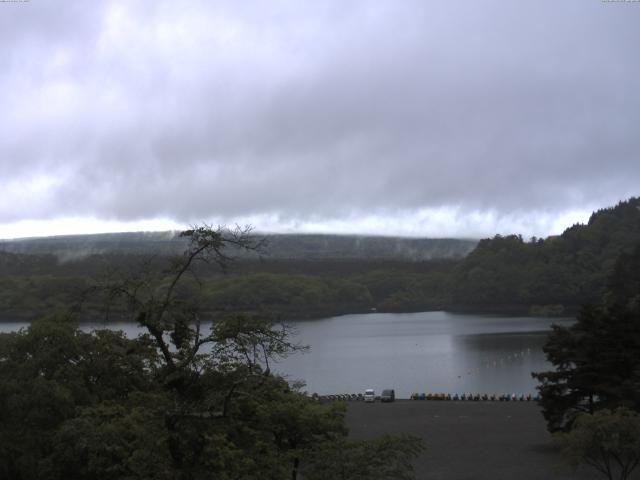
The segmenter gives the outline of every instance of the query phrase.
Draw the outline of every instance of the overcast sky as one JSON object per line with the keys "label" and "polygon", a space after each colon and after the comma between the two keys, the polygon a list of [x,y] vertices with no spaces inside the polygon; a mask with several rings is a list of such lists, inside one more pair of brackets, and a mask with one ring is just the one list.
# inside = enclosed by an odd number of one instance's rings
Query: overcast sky
{"label": "overcast sky", "polygon": [[586,222],[591,211],[640,193],[640,2],[610,2],[598,0],[532,0],[204,1],[75,1],[0,2],[0,165],[1,171],[0,238],[67,233],[180,228],[197,222],[254,224],[261,231],[330,232],[472,237],[509,233],[544,236],[557,233],[576,222]]}

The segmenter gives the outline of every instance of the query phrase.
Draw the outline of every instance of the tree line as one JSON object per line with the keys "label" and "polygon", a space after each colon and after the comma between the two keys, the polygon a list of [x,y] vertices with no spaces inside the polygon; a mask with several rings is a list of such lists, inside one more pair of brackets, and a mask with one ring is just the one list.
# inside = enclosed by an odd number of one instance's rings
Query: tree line
{"label": "tree line", "polygon": [[[230,274],[225,275],[204,264],[195,267],[204,288],[202,292],[203,308],[211,312],[242,311],[249,313],[266,312],[283,319],[315,318],[346,313],[385,312],[404,312],[439,309],[551,315],[576,313],[580,306],[602,296],[617,258],[640,242],[640,199],[632,198],[613,207],[594,212],[586,225],[574,225],[557,237],[524,239],[517,235],[500,236],[480,241],[475,249],[463,259],[445,259],[415,262],[383,259],[331,258],[261,259],[257,256],[237,260]],[[30,255],[0,252],[0,311],[5,319],[31,318],[56,308],[62,309],[93,282],[105,276],[124,278],[145,263],[163,263],[167,256],[102,254],[60,263],[53,255]],[[93,313],[100,312],[96,304]]]}

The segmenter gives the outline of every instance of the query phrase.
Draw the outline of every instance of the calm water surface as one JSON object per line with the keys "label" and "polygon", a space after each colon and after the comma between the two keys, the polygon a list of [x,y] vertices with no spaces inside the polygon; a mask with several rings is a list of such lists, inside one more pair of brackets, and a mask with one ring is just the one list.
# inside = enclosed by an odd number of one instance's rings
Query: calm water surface
{"label": "calm water surface", "polygon": [[[569,325],[573,319],[554,319],[534,317],[516,317],[454,314],[445,312],[426,312],[406,314],[372,314],[350,315],[290,323],[296,331],[295,341],[310,346],[310,352],[303,354],[297,354],[282,360],[271,367],[291,380],[305,380],[307,391],[322,394],[357,393],[373,387],[378,393],[384,388],[395,388],[397,397],[406,398],[413,392],[535,393],[536,382],[531,378],[531,371],[543,371],[550,367],[541,350],[552,323]],[[141,330],[133,323],[110,324],[108,328],[121,329],[131,337]],[[13,331],[27,324],[15,322],[0,324],[0,331]],[[105,328],[103,323],[82,324],[83,329]]]}
{"label": "calm water surface", "polygon": [[305,379],[308,391],[322,394],[360,392],[367,388],[373,388],[378,392],[385,388],[395,388],[397,396],[406,398],[413,392],[535,393],[536,382],[530,375],[532,371],[541,371],[551,368],[545,359],[542,349],[552,323],[570,325],[574,320],[531,317],[503,317],[455,314],[444,312],[424,312],[426,313],[350,315],[296,323],[298,341],[312,346],[310,353],[289,358],[279,364],[278,369],[292,379]]}

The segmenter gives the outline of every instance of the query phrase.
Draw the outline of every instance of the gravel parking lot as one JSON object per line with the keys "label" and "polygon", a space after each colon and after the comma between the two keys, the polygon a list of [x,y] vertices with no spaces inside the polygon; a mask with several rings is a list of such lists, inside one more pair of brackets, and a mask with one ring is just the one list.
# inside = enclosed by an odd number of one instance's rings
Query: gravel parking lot
{"label": "gravel parking lot", "polygon": [[421,480],[461,480],[506,479],[529,480],[563,480],[576,479],[587,480],[605,478],[596,471],[585,467],[574,472],[563,464],[559,455],[552,443],[539,407],[533,402],[470,402],[401,400],[391,403],[377,403],[350,402],[347,417],[350,435],[355,438],[371,438],[387,433],[409,433],[423,438],[428,448],[415,462],[416,477]]}

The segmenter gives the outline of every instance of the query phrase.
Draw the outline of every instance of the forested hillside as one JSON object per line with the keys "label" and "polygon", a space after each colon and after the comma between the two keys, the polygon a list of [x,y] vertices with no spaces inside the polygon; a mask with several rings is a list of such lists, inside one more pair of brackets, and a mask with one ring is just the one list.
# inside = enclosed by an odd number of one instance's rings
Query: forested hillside
{"label": "forested hillside", "polygon": [[[385,237],[322,235],[255,235],[266,240],[265,247],[259,254],[230,249],[230,254],[236,258],[224,276],[215,268],[199,265],[196,270],[202,282],[204,310],[223,313],[231,311],[266,312],[278,318],[306,318],[370,311],[406,311],[442,309],[446,300],[446,278],[456,262],[474,248],[476,241],[452,239],[420,239]],[[81,299],[96,311],[100,310],[95,298],[85,298],[84,291],[107,277],[126,277],[130,272],[149,262],[162,262],[164,257],[181,252],[185,242],[173,232],[159,232],[54,237],[0,242],[0,319],[31,318],[66,307]]]}
{"label": "forested hillside", "polygon": [[[271,247],[259,257],[239,257],[224,276],[214,268],[199,266],[196,270],[200,282],[188,286],[203,290],[203,309],[212,312],[267,312],[278,318],[293,319],[372,311],[403,312],[440,309],[554,315],[572,313],[581,304],[599,302],[607,278],[619,256],[640,244],[640,199],[633,198],[614,207],[595,212],[586,225],[574,225],[559,236],[526,240],[517,235],[499,236],[483,240],[465,259],[455,258],[466,241],[432,240],[326,236],[268,236]],[[101,244],[79,238],[53,239],[22,249],[33,253],[0,252],[0,319],[32,318],[63,308],[82,298],[85,291],[105,278],[125,277],[148,262],[160,262],[179,242],[170,236],[156,237],[149,241],[159,247],[146,252],[135,242],[145,242],[138,233],[125,240],[120,235],[121,252],[112,236],[101,237],[104,251],[91,253],[80,247]],[[86,298],[84,303],[98,312],[97,298]],[[428,243],[434,256],[439,247],[438,259],[426,259]],[[61,256],[60,241],[67,241],[66,254]],[[68,245],[76,245],[77,256]],[[18,244],[7,242],[4,247]]]}
{"label": "forested hillside", "polygon": [[[422,262],[343,260],[287,260],[235,261],[225,275],[204,266],[196,267],[199,283],[187,283],[188,288],[202,290],[203,309],[212,312],[225,312],[236,311],[269,313],[278,318],[296,319],[372,311],[410,311],[444,309],[446,297],[446,279],[457,261],[447,260]],[[150,258],[144,255],[93,255],[77,261],[58,263],[55,256],[0,253],[0,320],[35,318],[43,314],[64,309],[83,299],[86,316],[101,309],[100,300],[83,294],[94,285],[108,279],[128,277],[135,269],[144,269]],[[150,262],[161,262],[163,257],[158,257]]]}
{"label": "forested hillside", "polygon": [[474,251],[453,271],[450,281],[450,306],[475,310],[527,310],[560,314],[563,309],[573,309],[582,304],[598,302],[604,291],[606,280],[620,254],[629,252],[640,243],[640,199],[632,198],[613,207],[600,210],[592,214],[586,225],[574,225],[559,236],[525,241],[522,237],[513,235],[482,240]]}
{"label": "forested hillside", "polygon": [[[231,254],[246,259],[263,257],[269,259],[379,259],[413,261],[421,261],[448,258],[461,258],[468,254],[477,244],[477,240],[438,238],[413,238],[355,235],[283,234],[254,234],[264,239],[266,247],[259,253],[230,248]],[[147,255],[151,254],[166,255],[175,255],[183,251],[185,242],[178,232],[138,232],[59,236],[10,240],[0,240],[0,252],[31,254],[53,254],[62,262],[82,259],[92,255]]]}

